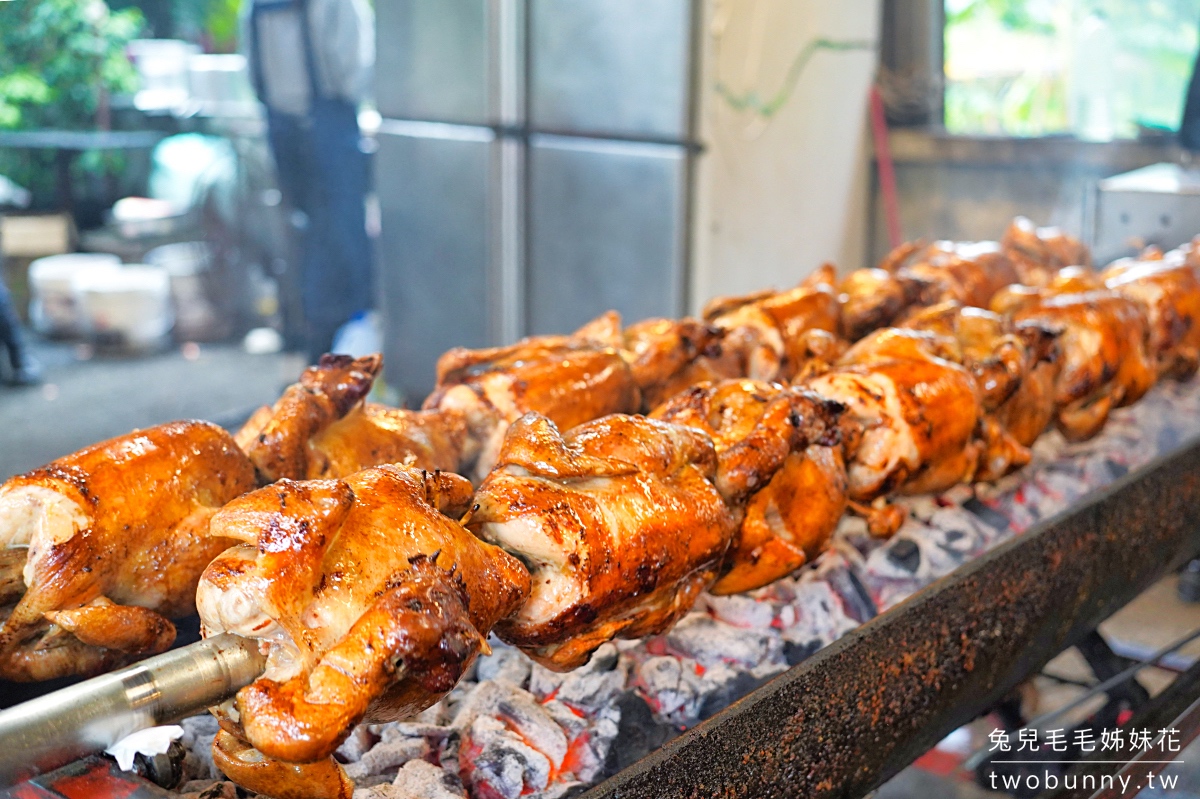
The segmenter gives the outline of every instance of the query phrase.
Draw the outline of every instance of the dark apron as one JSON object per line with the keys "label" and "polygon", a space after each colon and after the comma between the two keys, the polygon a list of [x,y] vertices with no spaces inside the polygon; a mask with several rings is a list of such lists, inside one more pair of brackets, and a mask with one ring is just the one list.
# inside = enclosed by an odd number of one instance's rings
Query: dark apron
{"label": "dark apron", "polygon": [[370,242],[366,234],[364,202],[368,191],[368,160],[361,147],[356,107],[345,100],[327,97],[320,86],[305,0],[257,0],[251,9],[250,24],[254,55],[250,73],[260,97],[265,98],[259,42],[259,23],[264,15],[272,13],[299,13],[304,43],[304,61],[309,85],[310,107],[307,116],[280,113],[268,107],[268,135],[276,161],[281,189],[289,206],[304,212],[308,223],[301,232],[301,294],[309,335],[310,356],[330,349],[336,328],[373,306],[372,258]]}

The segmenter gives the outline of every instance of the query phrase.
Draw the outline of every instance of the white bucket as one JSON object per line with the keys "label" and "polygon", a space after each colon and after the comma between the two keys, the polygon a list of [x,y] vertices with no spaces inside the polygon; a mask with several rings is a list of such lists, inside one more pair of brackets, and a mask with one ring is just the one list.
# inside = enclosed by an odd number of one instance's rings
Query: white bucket
{"label": "white bucket", "polygon": [[151,348],[160,344],[170,331],[173,323],[170,277],[165,269],[142,265],[124,266],[115,272],[89,273],[78,275],[72,284],[79,309],[85,334],[103,343],[117,343],[136,349]]}
{"label": "white bucket", "polygon": [[29,268],[30,304],[30,317],[33,328],[39,333],[49,336],[76,336],[81,330],[80,318],[74,295],[73,280],[77,275],[120,270],[120,260],[116,255],[93,253],[74,253],[43,257],[32,262]]}

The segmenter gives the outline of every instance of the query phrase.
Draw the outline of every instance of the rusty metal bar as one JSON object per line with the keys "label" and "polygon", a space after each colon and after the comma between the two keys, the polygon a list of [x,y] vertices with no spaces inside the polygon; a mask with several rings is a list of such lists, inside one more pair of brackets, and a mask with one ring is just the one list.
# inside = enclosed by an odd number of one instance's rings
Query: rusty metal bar
{"label": "rusty metal bar", "polygon": [[654,797],[859,797],[900,771],[951,731],[974,718],[1162,576],[1200,552],[1200,439],[1131,473],[1055,519],[1051,519],[944,578],[899,607],[880,616],[584,795],[586,799]]}

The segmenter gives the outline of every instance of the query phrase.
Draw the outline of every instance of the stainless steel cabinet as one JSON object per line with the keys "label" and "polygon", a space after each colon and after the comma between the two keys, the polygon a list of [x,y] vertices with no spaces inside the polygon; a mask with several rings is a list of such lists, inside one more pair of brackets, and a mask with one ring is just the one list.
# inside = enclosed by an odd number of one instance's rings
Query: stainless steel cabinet
{"label": "stainless steel cabinet", "polygon": [[385,0],[376,4],[377,18],[376,104],[382,116],[403,119],[419,119],[474,124],[489,124],[494,121],[496,106],[491,96],[489,0]]}
{"label": "stainless steel cabinet", "polygon": [[551,131],[680,140],[690,137],[690,76],[693,4],[687,0],[529,0],[530,56],[530,121],[532,128]]}
{"label": "stainless steel cabinet", "polygon": [[385,360],[388,382],[401,388],[409,404],[419,404],[434,384],[436,358],[454,346],[483,347],[492,343],[491,266],[494,245],[490,219],[492,176],[498,146],[490,129],[422,123],[385,122],[376,156],[382,223],[379,265],[385,333]]}
{"label": "stainless steel cabinet", "polygon": [[563,333],[610,309],[619,310],[627,321],[682,314],[683,259],[685,246],[687,150],[680,146],[541,135],[532,138],[529,151],[529,235],[527,303],[528,333]]}

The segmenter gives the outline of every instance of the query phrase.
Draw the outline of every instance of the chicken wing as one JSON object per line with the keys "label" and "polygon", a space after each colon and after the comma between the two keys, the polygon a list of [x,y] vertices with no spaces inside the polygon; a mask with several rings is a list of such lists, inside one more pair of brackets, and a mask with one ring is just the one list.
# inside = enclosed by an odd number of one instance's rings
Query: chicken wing
{"label": "chicken wing", "polygon": [[600,318],[572,336],[551,336],[526,339],[509,347],[474,351],[456,348],[439,359],[437,388],[424,404],[425,409],[460,413],[467,421],[472,448],[479,451],[471,473],[480,480],[493,468],[508,426],[526,412],[540,413],[566,429],[611,413],[631,413],[640,409],[641,399],[632,370],[613,342],[620,335],[610,328],[620,320],[612,314]]}
{"label": "chicken wing", "polygon": [[722,342],[726,331],[710,323],[694,318],[675,320],[659,318],[636,323],[623,330],[620,351],[629,365],[642,397],[642,410],[646,411],[658,405],[665,399],[694,384],[713,378],[718,370],[711,365],[721,362],[724,354]]}
{"label": "chicken wing", "polygon": [[[365,719],[382,722],[402,719],[432,704],[453,686],[481,649],[492,626],[517,608],[529,591],[529,576],[516,559],[471,535],[445,513],[460,514],[470,503],[471,485],[459,476],[391,465],[365,470],[342,480],[297,482],[284,480],[233,501],[212,519],[211,534],[243,542],[218,557],[204,572],[196,597],[206,636],[226,631],[262,641],[268,655],[266,672],[218,713],[228,737],[218,742],[217,758],[231,777],[253,790],[268,790],[259,780],[278,780],[290,770],[254,768],[265,759],[333,768],[328,759],[355,723]],[[247,757],[245,743],[263,756]],[[330,778],[329,793],[340,783]]]}
{"label": "chicken wing", "polygon": [[356,359],[342,355],[324,355],[318,365],[305,370],[299,382],[288,388],[274,406],[259,409],[237,434],[237,440],[255,464],[263,485],[281,479],[315,479],[344,477],[369,467],[391,463],[404,463],[423,469],[454,471],[472,458],[465,415],[454,410],[422,412],[398,409],[364,401],[382,365],[382,356],[374,355]]}
{"label": "chicken wing", "polygon": [[186,615],[193,610],[196,584],[204,567],[231,542],[206,536],[210,518],[222,505],[255,486],[254,469],[226,431],[206,422],[173,422],[100,443],[6,482],[0,489],[0,552],[5,552],[2,605],[15,603],[0,626],[0,678],[24,681],[97,673],[168,648],[176,632],[168,619]]}
{"label": "chicken wing", "polygon": [[839,286],[839,299],[841,306],[841,335],[851,341],[856,341],[873,331],[891,324],[908,308],[919,300],[928,287],[925,282],[906,275],[897,274],[881,269],[859,269],[850,273]]}
{"label": "chicken wing", "polygon": [[735,532],[735,520],[716,487],[717,457],[711,439],[698,430],[636,416],[612,415],[561,433],[549,419],[529,413],[510,427],[497,466],[479,488],[467,526],[483,539],[495,543],[521,559],[532,573],[532,593],[518,612],[497,625],[497,634],[551,669],[568,670],[582,665],[596,648],[615,637],[636,638],[664,631],[691,607],[699,593],[713,582]]}
{"label": "chicken wing", "polygon": [[846,477],[837,422],[843,407],[811,393],[760,381],[742,380],[696,386],[673,398],[650,414],[652,418],[701,430],[713,439],[718,461],[716,485],[739,519],[738,533],[723,568],[723,574],[710,590],[717,594],[737,593],[761,587],[794,571],[824,550],[846,506]]}

